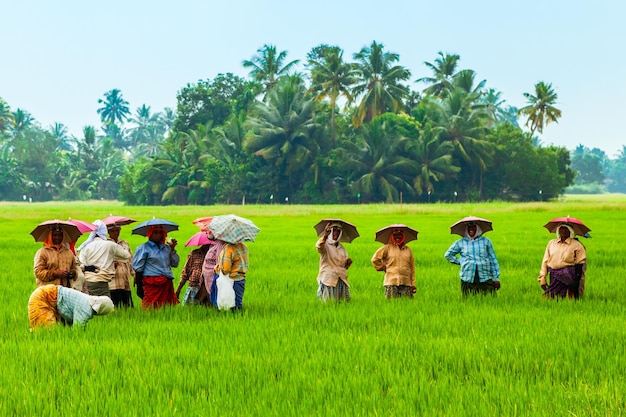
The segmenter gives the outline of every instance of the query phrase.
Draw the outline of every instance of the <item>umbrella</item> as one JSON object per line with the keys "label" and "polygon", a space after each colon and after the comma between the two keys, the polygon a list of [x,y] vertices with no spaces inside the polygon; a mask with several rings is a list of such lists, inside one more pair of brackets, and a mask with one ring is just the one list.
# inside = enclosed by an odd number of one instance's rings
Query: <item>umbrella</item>
{"label": "umbrella", "polygon": [[201,231],[196,233],[189,239],[185,245],[186,246],[201,246],[214,243],[213,241],[209,240],[205,231]]}
{"label": "umbrella", "polygon": [[206,231],[213,218],[211,217],[202,217],[194,220],[192,223],[200,228],[201,230]]}
{"label": "umbrella", "polygon": [[136,234],[144,236],[147,236],[148,228],[151,226],[160,226],[164,228],[167,233],[173,231],[178,230],[178,224],[172,222],[164,219],[153,218],[138,225],[132,229],[132,234]]}
{"label": "umbrella", "polygon": [[110,216],[102,220],[104,224],[108,226],[114,224],[116,224],[120,226],[127,225],[136,222],[134,219],[123,216],[118,216],[110,215]]}
{"label": "umbrella", "polygon": [[214,216],[207,229],[213,234],[214,238],[230,243],[236,244],[245,241],[253,241],[260,230],[251,220],[237,216],[233,214],[226,215]]}
{"label": "umbrella", "polygon": [[467,223],[476,223],[480,228],[483,233],[493,230],[491,221],[486,219],[473,216],[468,216],[458,221],[450,226],[451,234],[457,234],[461,236],[465,236],[466,229]]}
{"label": "umbrella", "polygon": [[566,224],[572,227],[576,235],[584,236],[590,232],[591,230],[581,221],[579,219],[567,216],[568,217],[558,217],[551,220],[543,226],[552,233],[556,232],[557,227],[562,224]]}
{"label": "umbrella", "polygon": [[54,228],[59,227],[69,239],[70,242],[76,241],[82,234],[79,229],[76,225],[68,221],[59,220],[55,219],[56,220],[51,220],[40,223],[30,234],[34,237],[36,242],[44,242],[47,238],[50,232]]}
{"label": "umbrella", "polygon": [[69,222],[77,226],[81,234],[88,233],[93,231],[97,229],[97,226],[92,223],[80,220],[73,219],[69,218],[68,221]]}
{"label": "umbrella", "polygon": [[399,229],[403,231],[405,235],[405,243],[415,240],[417,240],[418,231],[406,225],[402,224],[392,224],[383,228],[382,228],[376,232],[376,236],[375,240],[385,244],[389,243],[391,234],[394,230]]}
{"label": "umbrella", "polygon": [[340,223],[342,230],[341,236],[339,240],[342,242],[350,243],[355,239],[360,236],[355,225],[340,219],[326,218],[328,219],[323,219],[314,226],[318,236],[322,236],[326,227],[327,223]]}

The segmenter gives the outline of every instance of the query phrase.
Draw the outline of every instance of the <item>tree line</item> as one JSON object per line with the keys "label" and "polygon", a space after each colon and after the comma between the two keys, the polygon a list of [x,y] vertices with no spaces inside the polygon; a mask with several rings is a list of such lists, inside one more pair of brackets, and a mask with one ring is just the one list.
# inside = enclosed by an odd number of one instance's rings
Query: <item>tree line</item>
{"label": "tree line", "polygon": [[[486,80],[477,80],[473,69],[459,69],[460,55],[440,53],[433,62],[424,62],[432,75],[411,81],[411,71],[399,64],[399,54],[388,51],[375,41],[347,59],[339,46],[320,45],[310,50],[304,62],[287,59],[287,51],[278,51],[274,45],[265,45],[241,65],[250,71],[247,79],[229,73],[187,84],[177,92],[177,108],[154,112],[145,103],[133,113],[119,88],[107,91],[98,102],[101,127],[84,126],[82,137],[70,136],[62,123],[43,129],[25,109],[12,110],[0,97],[0,200],[50,200],[117,199],[132,205],[243,203],[318,203],[474,201],[499,199],[528,201],[555,198],[570,186],[585,192],[626,191],[626,151],[614,162],[601,151],[580,146],[571,152],[562,147],[542,145],[535,135],[562,116],[552,84],[537,82],[532,93],[524,94],[528,105],[518,109],[506,104],[499,91],[486,87]],[[517,123],[522,118],[527,132]]]}

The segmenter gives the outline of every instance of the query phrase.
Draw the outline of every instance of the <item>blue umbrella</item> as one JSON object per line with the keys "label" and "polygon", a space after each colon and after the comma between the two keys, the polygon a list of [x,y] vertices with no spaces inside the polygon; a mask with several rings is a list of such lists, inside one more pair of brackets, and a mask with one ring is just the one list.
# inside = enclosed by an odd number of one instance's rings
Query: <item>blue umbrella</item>
{"label": "blue umbrella", "polygon": [[144,236],[147,236],[148,228],[152,226],[159,226],[163,227],[166,232],[169,232],[178,230],[178,224],[164,219],[153,218],[138,225],[132,229],[132,234],[136,234]]}

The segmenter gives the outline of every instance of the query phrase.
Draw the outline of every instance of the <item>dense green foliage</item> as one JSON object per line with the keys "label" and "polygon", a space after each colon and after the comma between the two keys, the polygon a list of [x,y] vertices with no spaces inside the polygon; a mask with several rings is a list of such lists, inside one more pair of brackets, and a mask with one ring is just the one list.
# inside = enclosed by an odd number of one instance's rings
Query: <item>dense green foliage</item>
{"label": "dense green foliage", "polygon": [[[99,100],[100,132],[93,126],[84,126],[82,137],[70,137],[62,124],[43,129],[25,109],[10,110],[9,104],[0,99],[0,167],[0,200],[65,200],[118,199],[132,205],[215,204],[247,200],[260,203],[286,200],[297,203],[406,202],[512,200],[535,201],[553,198],[567,190],[625,191],[623,156],[612,162],[600,150],[581,147],[571,154],[564,147],[542,146],[534,134],[561,117],[556,92],[549,83],[537,82],[532,93],[523,94],[529,104],[519,109],[507,105],[497,90],[486,87],[473,70],[459,68],[460,56],[440,53],[434,62],[424,62],[431,75],[412,81],[412,71],[399,64],[400,56],[375,40],[348,59],[340,47],[323,44],[312,48],[302,65],[272,45],[265,45],[241,65],[250,71],[248,80],[228,73],[184,85],[177,95],[177,108],[154,113],[145,103],[133,112],[119,89],[111,89]],[[520,115],[530,132],[524,132],[517,124]]]}
{"label": "dense green foliage", "polygon": [[[180,222],[180,231],[170,233],[181,242],[179,249],[183,261],[189,250],[182,243],[198,229],[190,222],[197,217],[231,212],[232,206],[129,207],[109,202],[81,203],[0,204],[0,213],[5,225],[0,236],[0,260],[4,266],[0,286],[4,298],[0,312],[4,335],[0,341],[3,363],[0,373],[0,407],[3,415],[219,415],[223,416],[368,415],[488,416],[623,415],[626,408],[626,353],[623,345],[626,284],[623,277],[622,248],[616,247],[611,233],[626,226],[626,200],[614,198],[610,201],[595,198],[546,203],[526,203],[318,206],[239,206],[236,213],[252,219],[261,229],[256,242],[250,244],[250,267],[242,315],[180,306],[149,312],[136,308],[93,319],[84,331],[60,327],[29,334],[26,305],[34,284],[31,261],[39,246],[28,233],[38,222],[50,218],[77,218],[92,220],[114,213],[138,218],[163,217]],[[589,262],[586,295],[579,301],[542,301],[536,279],[546,242],[553,237],[541,226],[554,217],[568,214],[582,219],[591,227],[593,238],[585,241]],[[447,226],[468,213],[493,219],[495,230],[489,233],[502,269],[502,288],[496,297],[461,298],[457,267],[447,263],[442,255],[454,239]],[[323,217],[341,217],[357,225],[362,236],[346,247],[354,262],[349,272],[353,301],[340,304],[319,302],[315,294],[318,263],[313,225]],[[370,265],[370,258],[380,244],[374,241],[374,232],[385,225],[401,221],[420,230],[419,239],[409,244],[415,253],[418,291],[414,300],[384,300],[381,275]],[[127,226],[121,234],[134,248],[146,239],[132,234]]]}

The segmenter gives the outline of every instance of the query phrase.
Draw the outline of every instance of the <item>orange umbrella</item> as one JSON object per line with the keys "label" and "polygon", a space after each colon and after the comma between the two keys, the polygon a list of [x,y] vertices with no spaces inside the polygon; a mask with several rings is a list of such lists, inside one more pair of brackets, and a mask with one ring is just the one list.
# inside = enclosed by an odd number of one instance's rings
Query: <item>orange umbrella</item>
{"label": "orange umbrella", "polygon": [[192,223],[200,228],[201,230],[206,231],[211,222],[213,218],[214,217],[202,217],[194,220]]}

